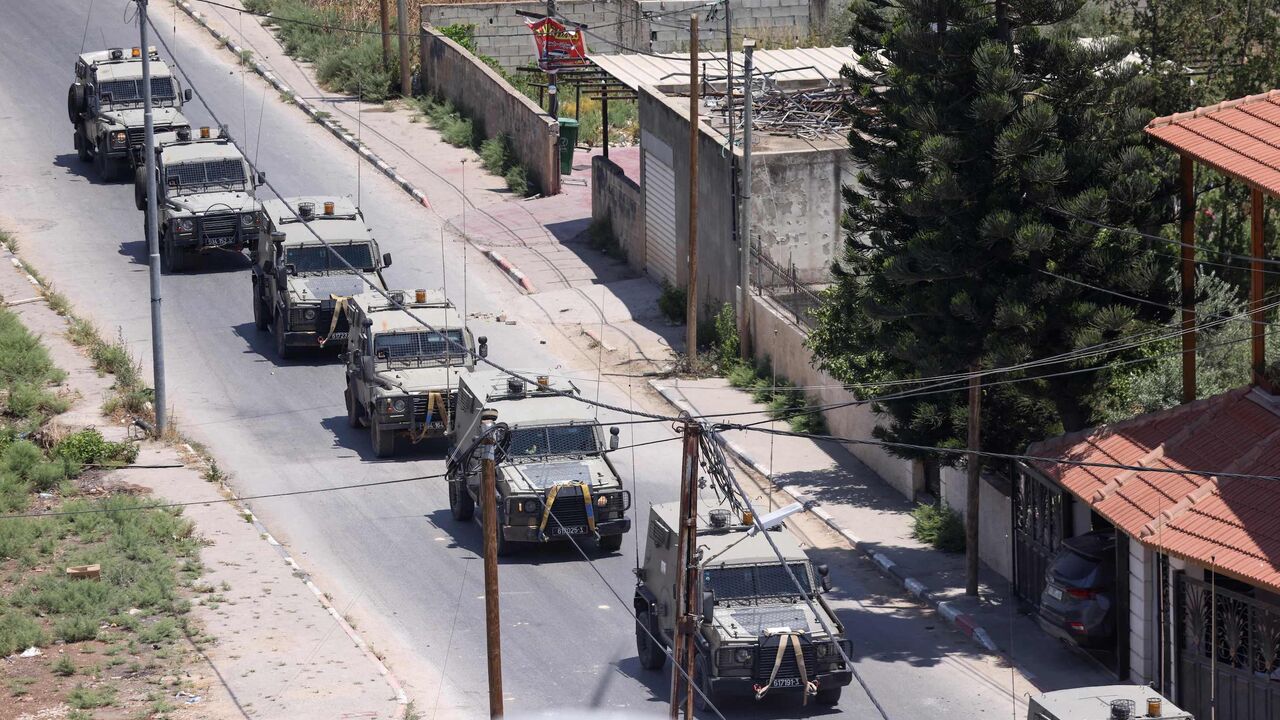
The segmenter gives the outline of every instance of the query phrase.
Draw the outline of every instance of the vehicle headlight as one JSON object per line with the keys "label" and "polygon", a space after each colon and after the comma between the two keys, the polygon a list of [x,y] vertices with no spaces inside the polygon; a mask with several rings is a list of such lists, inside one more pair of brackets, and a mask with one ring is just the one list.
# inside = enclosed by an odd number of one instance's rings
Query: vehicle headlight
{"label": "vehicle headlight", "polygon": [[124,145],[127,141],[127,131],[112,131],[110,135],[110,143],[114,145]]}
{"label": "vehicle headlight", "polygon": [[530,514],[534,514],[540,511],[541,507],[541,503],[536,499],[522,500],[518,505],[518,510],[523,513]]}
{"label": "vehicle headlight", "polygon": [[183,219],[179,219],[175,221],[175,225],[180,232],[192,232],[195,225],[194,220],[185,218]]}
{"label": "vehicle headlight", "polygon": [[[308,321],[312,321],[316,319],[317,314],[315,309],[306,309],[303,313],[304,319]],[[402,406],[404,401],[399,401]]]}
{"label": "vehicle headlight", "polygon": [[608,505],[609,499],[607,495],[599,495],[596,501],[596,505],[602,509]]}
{"label": "vehicle headlight", "polygon": [[735,666],[746,666],[750,664],[754,656],[753,652],[751,648],[722,648],[719,652],[718,658],[720,666],[724,668]]}
{"label": "vehicle headlight", "polygon": [[249,214],[245,214],[241,216],[241,223],[242,227],[249,228],[253,227],[256,222],[256,215],[251,213]]}
{"label": "vehicle headlight", "polygon": [[735,661],[741,664],[747,664],[752,660],[753,654],[749,648],[740,648],[735,651],[734,655]]}
{"label": "vehicle headlight", "polygon": [[[402,398],[398,398],[391,401],[390,404],[391,408],[397,413],[403,413],[406,408],[406,401]],[[314,311],[309,311],[314,318]]]}
{"label": "vehicle headlight", "polygon": [[826,643],[816,644],[815,653],[817,658],[823,658],[827,657],[830,652],[830,645]]}

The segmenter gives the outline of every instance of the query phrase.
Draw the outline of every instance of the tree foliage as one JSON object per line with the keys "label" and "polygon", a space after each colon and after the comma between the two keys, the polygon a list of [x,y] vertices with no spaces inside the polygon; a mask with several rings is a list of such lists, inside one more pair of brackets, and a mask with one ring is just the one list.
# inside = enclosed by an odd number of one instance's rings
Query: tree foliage
{"label": "tree foliage", "polygon": [[[846,246],[810,341],[821,366],[845,382],[912,380],[1015,365],[1121,338],[1170,318],[1172,255],[1151,251],[1128,235],[1103,232],[1077,218],[1152,231],[1172,220],[1172,158],[1151,152],[1142,132],[1161,86],[1137,64],[1124,62],[1131,48],[1115,40],[1080,41],[1056,30],[1079,9],[1082,0],[1029,0],[1010,8],[984,0],[854,0],[855,42],[860,67],[848,69],[848,79],[859,92],[849,144],[860,171],[857,186],[846,190]],[[1094,367],[1133,355],[1130,350],[987,378],[983,402],[984,448],[1019,451],[1030,441],[1089,424],[1093,402],[1112,380],[1110,371],[1086,372],[1007,384],[1001,381]],[[963,380],[938,393],[880,401],[890,421],[876,432],[883,439],[923,445],[963,446],[967,417]]]}

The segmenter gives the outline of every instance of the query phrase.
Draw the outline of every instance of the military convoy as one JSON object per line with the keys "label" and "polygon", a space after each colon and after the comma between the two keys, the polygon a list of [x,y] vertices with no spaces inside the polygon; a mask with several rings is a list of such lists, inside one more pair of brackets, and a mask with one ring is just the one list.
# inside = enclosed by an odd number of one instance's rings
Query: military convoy
{"label": "military convoy", "polygon": [[[694,634],[697,651],[695,678],[701,691],[694,703],[700,706],[724,696],[762,697],[771,692],[803,693],[822,705],[837,705],[843,688],[852,681],[852,673],[837,645],[848,655],[851,647],[839,620],[821,595],[830,588],[826,566],[812,564],[795,538],[781,527],[766,530],[786,560],[785,568],[767,539],[755,529],[750,518],[734,518],[731,509],[716,506],[699,519],[697,542],[701,552],[702,614]],[[677,556],[678,504],[652,506],[645,541],[645,555],[633,601],[637,619],[636,638],[640,664],[648,670],[662,669],[675,634],[676,580],[681,564]],[[831,637],[809,609],[791,577],[793,572],[837,636]]]}
{"label": "military convoy", "polygon": [[607,454],[618,447],[618,427],[611,428],[607,436],[594,416],[594,408],[573,399],[579,390],[568,381],[554,381],[549,375],[527,375],[536,379],[536,386],[501,371],[477,371],[460,378],[455,422],[457,430],[447,479],[451,512],[456,520],[470,520],[480,496],[481,471],[475,456],[461,457],[481,437],[481,410],[494,411],[507,429],[496,479],[499,526],[497,534],[498,555],[507,555],[524,545],[574,538],[593,539],[603,553],[617,552],[632,521],[625,515],[632,502]]}
{"label": "military convoy", "polygon": [[381,254],[360,211],[349,198],[299,197],[263,201],[263,226],[251,248],[254,326],[261,331],[272,328],[277,356],[288,359],[297,348],[345,347],[349,331],[344,300],[371,287],[386,290],[382,269],[391,265],[391,254]]}
{"label": "military convoy", "polygon": [[[114,48],[81,54],[75,63],[74,80],[68,91],[68,115],[74,129],[74,146],[81,161],[94,161],[99,176],[105,181],[115,180],[127,168],[140,163],[140,151],[144,138],[144,105],[142,79],[142,49],[135,47],[130,49]],[[153,108],[153,128],[157,133],[191,129],[181,111],[183,101],[191,98],[191,90],[180,90],[179,82],[153,48],[146,48],[151,62],[151,89]]]}
{"label": "military convoy", "polygon": [[474,368],[474,357],[487,355],[487,338],[480,337],[478,348],[457,310],[442,293],[419,290],[389,292],[391,300],[372,290],[343,299],[348,328],[347,347],[342,356],[346,367],[345,403],[350,427],[368,426],[374,456],[381,458],[393,455],[397,436],[404,436],[414,443],[447,436],[453,429],[453,416],[461,378]]}

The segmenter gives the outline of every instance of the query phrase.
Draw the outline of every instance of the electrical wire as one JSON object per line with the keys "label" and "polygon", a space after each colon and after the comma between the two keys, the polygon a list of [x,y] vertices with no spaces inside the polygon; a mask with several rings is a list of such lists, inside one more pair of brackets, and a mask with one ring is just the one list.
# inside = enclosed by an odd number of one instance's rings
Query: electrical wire
{"label": "electrical wire", "polygon": [[1242,255],[1223,250],[1215,250],[1176,240],[1131,229],[1109,225],[1099,221],[1073,214],[1061,209],[1050,206],[1048,210],[1068,219],[1078,221],[1101,229],[1177,246],[1183,248],[1215,253],[1228,258],[1252,262],[1256,261],[1262,264],[1280,266],[1280,260],[1265,258],[1257,258],[1247,255]]}

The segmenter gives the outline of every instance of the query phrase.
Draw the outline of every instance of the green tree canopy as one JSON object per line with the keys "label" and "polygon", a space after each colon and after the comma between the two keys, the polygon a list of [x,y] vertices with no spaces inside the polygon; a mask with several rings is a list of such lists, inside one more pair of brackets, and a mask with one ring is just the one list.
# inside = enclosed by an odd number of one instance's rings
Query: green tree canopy
{"label": "green tree canopy", "polygon": [[[1170,318],[1175,297],[1165,282],[1175,261],[1167,246],[1155,251],[1129,235],[1104,232],[1078,218],[1152,231],[1172,220],[1172,157],[1153,153],[1142,133],[1160,84],[1126,59],[1131,49],[1116,40],[1081,41],[1053,29],[1077,11],[1083,0],[1034,0],[1016,3],[1016,10],[988,0],[854,0],[854,41],[860,66],[846,71],[860,98],[852,110],[851,152],[859,168],[858,186],[846,189],[846,246],[810,341],[821,366],[844,382],[911,380],[1021,364],[1128,336]],[[1132,349],[987,378],[983,404],[984,448],[1020,451],[1032,440],[1086,426],[1094,415],[1091,400],[1111,381],[1109,369],[1026,381],[1025,377],[1087,369],[1134,355]],[[924,445],[963,446],[967,416],[963,380],[941,392],[881,401],[891,421],[876,431],[879,438]]]}

